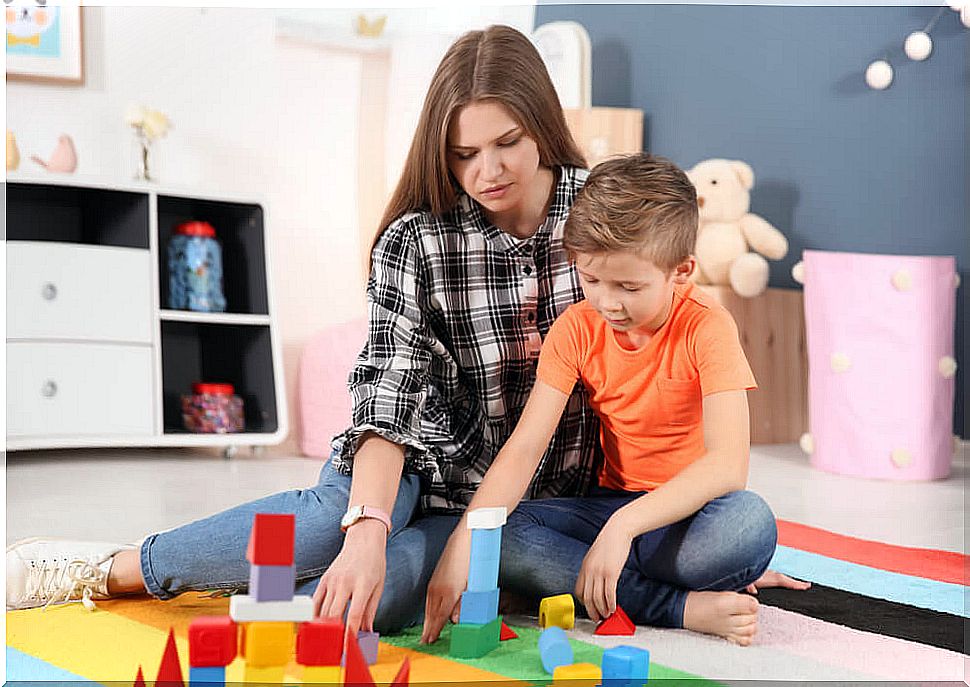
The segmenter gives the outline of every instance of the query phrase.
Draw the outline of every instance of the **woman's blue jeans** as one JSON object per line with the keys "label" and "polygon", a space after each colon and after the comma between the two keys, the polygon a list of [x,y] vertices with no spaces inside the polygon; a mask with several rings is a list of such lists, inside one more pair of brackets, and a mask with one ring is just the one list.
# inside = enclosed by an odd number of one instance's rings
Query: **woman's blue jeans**
{"label": "woman's blue jeans", "polygon": [[[296,594],[312,595],[319,580],[339,552],[344,538],[338,524],[347,508],[351,478],[337,473],[328,460],[315,487],[278,493],[146,538],[141,547],[141,569],[148,592],[160,599],[170,599],[186,591],[247,589],[250,569],[245,554],[255,512],[296,514],[295,546]],[[618,601],[637,623],[680,626],[687,589],[739,589],[759,577],[775,549],[774,519],[762,500],[750,492],[739,492],[714,501],[692,518],[638,538],[619,583]],[[615,499],[553,499],[524,502],[510,516],[503,535],[500,587],[536,598],[573,591],[583,558],[607,516],[636,494],[621,503]],[[426,586],[459,516],[420,513],[420,482],[415,475],[403,475],[398,491],[387,546],[387,574],[375,622],[376,631],[388,634],[423,621]]]}
{"label": "woman's blue jeans", "polygon": [[[636,624],[681,628],[687,593],[692,590],[740,590],[761,577],[774,553],[777,540],[776,522],[770,509],[761,497],[750,491],[735,491],[713,500],[691,517],[636,537],[617,584],[617,602]],[[503,535],[500,581],[503,589],[535,599],[567,592],[572,593],[585,555],[612,513],[643,494],[596,488],[585,498],[559,498],[522,502],[509,517]]]}

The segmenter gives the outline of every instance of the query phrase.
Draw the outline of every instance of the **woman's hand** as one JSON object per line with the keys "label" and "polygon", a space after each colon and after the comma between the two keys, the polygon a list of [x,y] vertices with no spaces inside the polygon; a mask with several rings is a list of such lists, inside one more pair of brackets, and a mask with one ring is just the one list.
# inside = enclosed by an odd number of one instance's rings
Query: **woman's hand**
{"label": "woman's hand", "polygon": [[342,618],[349,602],[345,624],[348,632],[356,633],[360,629],[373,630],[373,624],[385,580],[386,568],[386,544],[387,530],[383,523],[374,519],[363,519],[348,529],[341,550],[321,579],[313,595],[315,617]]}
{"label": "woman's hand", "polygon": [[420,643],[427,644],[435,642],[449,617],[454,623],[458,623],[461,593],[465,590],[468,578],[471,542],[470,533],[461,521],[449,540],[429,582],[427,591],[424,624]]}
{"label": "woman's hand", "polygon": [[616,609],[616,590],[619,577],[630,552],[632,537],[610,520],[600,532],[584,559],[576,582],[575,593],[585,607],[591,619],[596,623],[611,615]]}

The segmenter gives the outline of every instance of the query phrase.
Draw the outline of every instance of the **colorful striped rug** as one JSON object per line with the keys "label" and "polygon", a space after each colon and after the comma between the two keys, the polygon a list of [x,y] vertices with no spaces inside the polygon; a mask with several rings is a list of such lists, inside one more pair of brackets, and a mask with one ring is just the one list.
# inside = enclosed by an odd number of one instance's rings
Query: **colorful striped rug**
{"label": "colorful striped rug", "polygon": [[[964,633],[968,557],[959,553],[902,547],[854,538],[779,520],[779,545],[771,568],[814,583],[810,591],[761,590],[760,632],[753,646],[743,648],[688,631],[638,628],[635,637],[600,637],[592,634],[593,624],[581,619],[570,633],[576,661],[599,663],[603,648],[620,644],[640,645],[651,650],[651,680],[690,679],[693,685],[742,680],[869,681],[964,681],[967,661]],[[7,613],[6,677],[9,682],[88,682],[131,684],[140,665],[149,681],[156,675],[169,627],[173,628],[187,679],[187,626],[196,615],[227,613],[228,601],[189,594],[167,603],[141,599],[121,599],[98,602],[98,610],[90,614],[79,604]],[[535,618],[507,618],[519,636],[480,660],[458,660],[447,657],[448,632],[433,646],[418,645],[418,628],[394,637],[383,637],[373,676],[378,683],[391,681],[404,655],[411,658],[411,684],[484,682],[513,685],[549,683],[539,661]],[[243,663],[237,660],[227,670],[227,682],[243,681]],[[300,682],[299,668],[291,664],[284,675],[289,684]]]}

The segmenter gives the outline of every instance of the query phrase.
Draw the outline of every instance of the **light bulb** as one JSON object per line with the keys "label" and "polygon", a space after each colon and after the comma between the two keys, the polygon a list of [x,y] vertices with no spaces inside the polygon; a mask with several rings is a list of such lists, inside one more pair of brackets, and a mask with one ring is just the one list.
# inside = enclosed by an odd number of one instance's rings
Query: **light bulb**
{"label": "light bulb", "polygon": [[891,65],[885,60],[876,60],[870,64],[866,70],[865,75],[866,83],[872,88],[876,90],[883,90],[889,87],[893,79],[893,70]]}
{"label": "light bulb", "polygon": [[927,59],[932,52],[933,44],[929,35],[922,31],[914,31],[907,36],[904,45],[904,51],[909,58],[915,61],[921,61]]}

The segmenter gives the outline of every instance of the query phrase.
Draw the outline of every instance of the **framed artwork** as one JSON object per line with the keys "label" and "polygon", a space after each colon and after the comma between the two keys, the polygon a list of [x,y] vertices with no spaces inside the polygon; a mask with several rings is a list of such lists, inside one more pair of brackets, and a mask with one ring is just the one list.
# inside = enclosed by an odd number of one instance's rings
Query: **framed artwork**
{"label": "framed artwork", "polygon": [[82,49],[81,8],[78,2],[46,0],[4,0],[6,20],[6,73],[9,80],[23,80],[81,84],[83,80]]}

